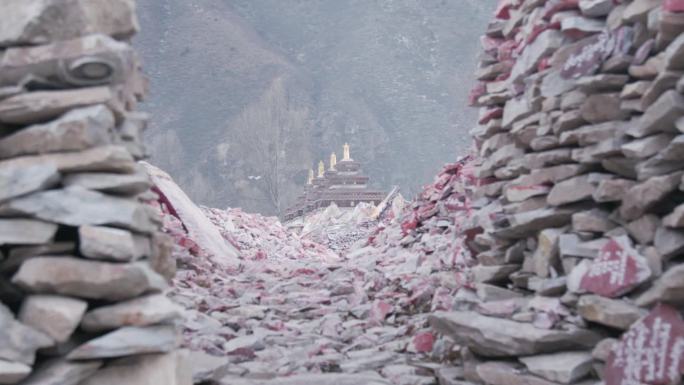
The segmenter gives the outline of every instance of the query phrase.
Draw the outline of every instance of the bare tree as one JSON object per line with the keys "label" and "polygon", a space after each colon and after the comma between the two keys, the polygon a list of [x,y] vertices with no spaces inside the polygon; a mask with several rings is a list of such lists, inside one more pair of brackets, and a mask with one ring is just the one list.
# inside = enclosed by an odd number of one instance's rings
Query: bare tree
{"label": "bare tree", "polygon": [[286,90],[283,78],[279,77],[272,81],[271,85],[257,101],[245,107],[232,123],[230,129],[234,143],[245,148],[241,152],[246,154],[246,162],[256,175],[251,175],[250,179],[258,184],[273,210],[280,216],[283,209],[283,187],[288,183],[289,172],[294,164],[296,168],[301,167],[302,145],[307,142],[308,130],[310,123],[308,107],[291,101]]}

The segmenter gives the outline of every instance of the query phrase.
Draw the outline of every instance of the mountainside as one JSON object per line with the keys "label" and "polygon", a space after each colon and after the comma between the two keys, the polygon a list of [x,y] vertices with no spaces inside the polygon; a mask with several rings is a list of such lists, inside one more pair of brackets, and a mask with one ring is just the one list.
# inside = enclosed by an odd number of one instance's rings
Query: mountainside
{"label": "mountainside", "polygon": [[396,183],[409,195],[429,181],[438,167],[468,147],[466,134],[474,119],[473,112],[456,106],[464,106],[476,57],[478,39],[495,1],[390,0],[386,1],[277,0],[140,0],[139,5],[141,24],[145,26],[137,42],[153,85],[146,108],[156,116],[147,136],[153,162],[170,172],[195,201],[217,207],[232,206],[272,214],[292,203],[305,179],[307,169],[346,142],[351,143],[354,158],[362,162],[376,187],[388,189]]}

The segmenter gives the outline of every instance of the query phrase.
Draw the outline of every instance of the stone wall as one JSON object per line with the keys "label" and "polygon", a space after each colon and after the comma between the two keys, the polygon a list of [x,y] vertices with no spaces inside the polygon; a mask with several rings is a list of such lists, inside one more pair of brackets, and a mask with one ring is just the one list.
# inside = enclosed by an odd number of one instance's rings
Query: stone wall
{"label": "stone wall", "polygon": [[498,385],[603,382],[607,384],[679,384],[684,370],[684,230],[684,134],[684,0],[502,0],[482,42],[484,50],[477,76],[481,82],[472,94],[472,103],[481,108],[479,124],[472,132],[481,158],[478,175],[484,182],[477,204],[482,233],[476,237],[477,265],[471,269],[475,292],[457,297],[458,311],[437,313],[431,317],[433,327],[457,340],[463,347],[461,357],[466,380]]}
{"label": "stone wall", "polygon": [[169,259],[169,239],[160,232],[160,219],[143,201],[154,198],[147,175],[135,161],[146,155],[140,139],[148,117],[135,111],[136,102],[144,95],[146,85],[129,39],[138,31],[134,0],[1,0],[0,9],[0,199],[0,384],[63,385],[149,384],[186,385],[192,382],[182,364],[184,355],[176,349],[178,337],[174,321],[179,315],[178,309],[162,294],[174,272]]}

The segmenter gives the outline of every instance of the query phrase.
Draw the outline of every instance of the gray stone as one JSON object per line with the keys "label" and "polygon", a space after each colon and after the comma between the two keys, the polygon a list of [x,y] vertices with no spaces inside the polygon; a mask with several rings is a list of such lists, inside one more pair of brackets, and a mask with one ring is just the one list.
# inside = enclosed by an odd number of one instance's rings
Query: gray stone
{"label": "gray stone", "polygon": [[102,105],[70,110],[58,119],[48,123],[30,126],[0,140],[0,157],[7,158],[25,155],[32,155],[59,152],[78,151],[112,143],[111,131],[114,126],[114,116],[108,108]]}
{"label": "gray stone", "polygon": [[135,299],[113,305],[100,307],[88,312],[83,319],[81,327],[84,330],[90,332],[97,332],[114,329],[126,326],[148,326],[167,322],[177,318],[181,315],[181,309],[167,298],[165,295],[159,294]]}
{"label": "gray stone", "polygon": [[665,71],[658,74],[658,75],[649,88],[644,94],[641,99],[641,107],[644,111],[650,106],[665,92],[676,87],[675,86],[684,73],[680,71]]}
{"label": "gray stone", "polygon": [[13,315],[9,309],[0,302],[0,359],[20,364],[32,365],[35,359],[35,354],[36,350],[52,346],[54,342],[51,338],[44,334],[15,320]]}
{"label": "gray stone", "polygon": [[629,142],[621,147],[623,154],[628,158],[632,158],[641,159],[648,158],[660,152],[670,144],[674,138],[674,135],[670,134],[658,134]]}
{"label": "gray stone", "polygon": [[547,201],[550,205],[557,206],[577,202],[584,200],[591,199],[599,183],[603,180],[612,178],[611,174],[591,173],[589,174],[581,175],[558,183],[554,186],[547,197]]}
{"label": "gray stone", "polygon": [[[130,0],[79,0],[64,2],[57,0],[4,0],[0,5],[0,14],[5,15],[5,21],[0,29],[0,47],[12,45],[26,45],[43,44],[53,40],[63,40],[85,35],[99,33],[110,35],[120,38],[129,38],[137,32],[138,25],[135,13],[135,2]],[[55,17],[55,7],[59,7],[59,17]]]}
{"label": "gray stone", "polygon": [[52,164],[61,172],[101,172],[130,173],[136,171],[136,164],[130,153],[124,147],[118,146],[103,146],[79,152],[60,153],[32,156],[26,156],[0,161],[0,168],[15,167],[27,167],[37,165],[43,165]]}
{"label": "gray stone", "polygon": [[516,122],[523,119],[527,118],[535,112],[532,106],[524,94],[522,97],[514,98],[509,100],[504,107],[503,115],[502,120],[502,124],[503,128],[509,128]]}
{"label": "gray stone", "polygon": [[87,226],[79,226],[79,247],[81,255],[89,259],[110,260],[121,262],[127,262],[151,255],[151,247],[149,238],[136,235],[126,230],[107,227],[95,226]]}
{"label": "gray stone", "polygon": [[562,19],[561,22],[561,30],[566,33],[570,33],[577,32],[589,34],[601,32],[605,27],[605,22],[602,20],[588,18],[581,16],[570,16]]}
{"label": "gray stone", "polygon": [[663,160],[679,161],[684,160],[684,135],[679,135],[670,141],[666,147],[662,149],[660,154]]}
{"label": "gray stone", "polygon": [[516,62],[511,72],[510,81],[515,82],[521,80],[526,76],[533,72],[537,67],[539,63],[544,57],[548,56],[562,46],[563,42],[563,35],[560,31],[552,30],[547,30],[538,35],[534,42],[526,47]]}
{"label": "gray stone", "polygon": [[647,136],[655,133],[664,132],[676,132],[675,121],[684,114],[684,97],[674,90],[670,90],[662,94],[645,112],[638,121],[638,124],[633,125],[628,131],[629,135],[639,138]]}
{"label": "gray stone", "polygon": [[507,280],[510,274],[520,269],[520,265],[514,264],[508,265],[490,266],[478,265],[472,268],[473,280],[480,283],[495,283],[505,281]]}
{"label": "gray stone", "polygon": [[661,5],[662,2],[659,0],[635,0],[627,5],[627,6],[622,13],[622,19],[626,21],[635,22],[640,22],[645,24],[649,12],[653,9]]}
{"label": "gray stone", "polygon": [[49,164],[38,164],[25,167],[4,167],[0,166],[0,202],[1,202],[55,186],[59,181],[60,175],[55,167]]}
{"label": "gray stone", "polygon": [[534,272],[538,277],[545,278],[550,277],[552,269],[558,270],[560,263],[558,257],[559,255],[558,242],[560,236],[567,230],[563,228],[557,229],[550,228],[540,231],[537,243],[537,247],[533,255],[534,267]]}
{"label": "gray stone", "polygon": [[556,166],[531,170],[529,174],[520,177],[510,182],[510,186],[528,186],[552,183],[556,183],[584,173],[589,170],[588,166],[576,164],[565,164]]}
{"label": "gray stone", "polygon": [[96,338],[85,343],[68,354],[67,358],[70,360],[75,360],[111,358],[133,355],[157,353],[166,353],[172,351],[175,347],[177,342],[176,337],[175,327],[171,325],[164,325],[162,326],[138,327],[125,327]]}
{"label": "gray stone", "polygon": [[679,228],[684,227],[684,204],[678,206],[674,209],[672,213],[663,218],[663,222],[664,226],[674,228]]}
{"label": "gray stone", "polygon": [[684,250],[684,234],[682,231],[674,229],[670,229],[663,227],[659,227],[656,232],[654,241],[654,245],[664,261],[666,261],[676,256],[679,256]]}
{"label": "gray stone", "polygon": [[625,227],[630,235],[641,244],[646,245],[652,243],[655,238],[656,231],[660,223],[660,218],[652,214],[645,214],[630,222]]}
{"label": "gray stone", "polygon": [[682,172],[677,172],[669,175],[653,177],[644,182],[638,184],[627,191],[619,209],[620,216],[627,220],[633,220],[645,214],[648,210],[677,189],[682,178]]}
{"label": "gray stone", "polygon": [[[113,362],[78,385],[163,385],[192,385],[192,372],[184,352],[175,351],[167,354],[153,354],[120,359]],[[258,383],[259,380],[252,380]]]}
{"label": "gray stone", "polygon": [[626,84],[622,90],[620,96],[623,99],[636,99],[636,98],[640,99],[646,92],[650,87],[652,83],[651,81],[638,81]]}
{"label": "gray stone", "polygon": [[5,99],[0,101],[0,123],[15,124],[29,124],[45,122],[58,117],[68,111],[77,108],[107,103],[111,101],[113,97],[111,90],[106,86],[68,90],[48,91],[38,91],[26,93]]}
{"label": "gray stone", "polygon": [[619,343],[619,340],[612,338],[605,338],[598,343],[592,352],[592,357],[597,360],[605,362],[609,359],[609,357],[612,352],[615,345]]}
{"label": "gray stone", "polygon": [[576,232],[590,232],[605,233],[616,227],[616,224],[610,220],[610,213],[601,209],[595,208],[588,211],[584,211],[573,214],[572,219],[572,229]]}
{"label": "gray stone", "polygon": [[562,296],[567,290],[567,279],[564,275],[559,277],[546,279],[541,279],[534,283],[531,279],[528,283],[529,289],[535,291],[537,295],[549,297]]}
{"label": "gray stone", "polygon": [[97,371],[102,365],[102,361],[96,361],[70,362],[63,359],[54,359],[41,365],[28,379],[21,383],[21,385],[77,385]]}
{"label": "gray stone", "polygon": [[19,382],[28,376],[31,372],[31,367],[25,364],[21,363],[13,362],[0,359],[0,384],[15,384]]}
{"label": "gray stone", "polygon": [[636,306],[630,304],[623,300],[615,299],[611,299],[596,295],[583,295],[579,300],[577,307],[578,312],[585,320],[598,323],[603,325],[622,330],[627,330],[635,322],[648,313]]}
{"label": "gray stone", "polygon": [[572,163],[572,150],[567,148],[558,149],[535,153],[526,154],[524,157],[524,164],[531,170],[568,163]]}
{"label": "gray stone", "polygon": [[101,193],[87,190],[77,186],[72,186],[62,189],[35,193],[25,197],[15,199],[5,204],[4,208],[20,213],[49,221],[71,226],[96,225],[109,225],[146,233],[157,231],[158,227],[144,205],[133,200],[105,195]]}
{"label": "gray stone", "polygon": [[639,161],[635,159],[630,159],[623,157],[615,156],[617,157],[613,157],[601,160],[601,166],[608,171],[623,177],[631,179],[637,179],[637,174],[636,167]]}
{"label": "gray stone", "polygon": [[684,70],[684,36],[680,34],[668,47],[665,52],[665,63],[664,67],[668,70]]}
{"label": "gray stone", "polygon": [[72,298],[50,295],[31,295],[25,299],[19,312],[19,320],[25,324],[48,335],[58,343],[66,342],[78,326],[89,304],[84,301]]}
{"label": "gray stone", "polygon": [[46,243],[51,241],[57,232],[58,226],[54,224],[40,221],[25,219],[0,219],[0,245],[29,245]]}
{"label": "gray stone", "polygon": [[0,60],[0,85],[10,85],[19,84],[28,78],[39,85],[44,83],[54,88],[81,87],[91,85],[118,84],[125,82],[129,76],[137,70],[135,57],[131,46],[123,42],[119,42],[106,35],[94,34],[80,38],[68,40],[57,41],[51,44],[26,47],[11,47]]}
{"label": "gray stone", "polygon": [[87,189],[104,192],[111,194],[134,195],[145,192],[152,186],[148,176],[142,172],[137,172],[133,174],[92,173],[78,173],[66,175],[63,181],[64,186],[80,186]]}
{"label": "gray stone", "polygon": [[579,0],[579,6],[582,13],[583,14],[589,17],[597,17],[606,16],[612,11],[615,6],[613,0]]}
{"label": "gray stone", "polygon": [[507,239],[518,239],[533,234],[542,229],[552,227],[561,227],[570,223],[573,210],[554,208],[543,208],[519,213],[512,215],[508,218],[508,226],[495,230],[494,235]]}
{"label": "gray stone", "polygon": [[592,94],[586,99],[580,108],[580,112],[583,119],[591,123],[599,123],[617,120],[624,120],[629,117],[629,113],[621,109],[620,104],[621,100],[618,93],[607,93],[603,94]]}
{"label": "gray stone", "polygon": [[643,181],[653,177],[664,175],[681,170],[681,161],[672,161],[664,159],[660,153],[651,158],[638,163],[635,168],[636,176],[639,181]]}
{"label": "gray stone", "polygon": [[90,261],[69,257],[35,257],[24,262],[11,281],[29,292],[59,294],[91,299],[103,299],[115,301],[129,299],[151,291],[159,291],[166,286],[163,278],[151,270],[146,263],[126,264],[120,264]]}
{"label": "gray stone", "polygon": [[592,369],[593,358],[589,352],[562,352],[558,353],[526,357],[519,358],[520,360],[527,368],[532,373],[551,381],[564,384],[571,384],[588,375]]}
{"label": "gray stone", "polygon": [[[625,75],[611,74],[597,74],[599,75],[587,76],[579,78],[576,83],[581,90],[589,94],[591,93],[617,91],[621,91],[629,79],[629,76]],[[621,99],[622,95],[620,95]]]}
{"label": "gray stone", "polygon": [[476,283],[476,292],[479,299],[485,302],[499,301],[522,297],[524,294],[492,285],[483,283]]}
{"label": "gray stone", "polygon": [[74,242],[57,242],[53,243],[42,244],[35,246],[21,246],[10,249],[7,259],[0,264],[0,271],[5,272],[12,272],[16,271],[24,261],[35,256],[48,255],[58,255],[73,254],[76,248]]}
{"label": "gray stone", "polygon": [[524,324],[509,320],[483,316],[477,313],[469,311],[457,311],[455,312],[436,312],[429,316],[430,325],[439,332],[449,336],[458,342],[464,344],[474,352],[486,357],[509,357],[557,352],[565,350],[591,347],[600,340],[599,336],[590,330],[580,329],[563,330],[557,329],[540,329],[530,324]]}
{"label": "gray stone", "polygon": [[551,149],[559,147],[559,142],[557,137],[553,135],[544,136],[536,137],[530,142],[530,147],[535,151],[542,151]]}
{"label": "gray stone", "polygon": [[680,264],[669,269],[651,285],[651,287],[636,299],[636,305],[644,307],[651,306],[659,302],[669,303],[678,306],[684,305],[684,264]]}
{"label": "gray stone", "polygon": [[579,109],[572,110],[563,112],[561,116],[553,124],[552,129],[555,134],[559,134],[582,126],[587,123],[582,117]]}
{"label": "gray stone", "polygon": [[550,190],[548,186],[539,184],[538,185],[526,186],[509,186],[504,189],[504,195],[508,202],[521,202],[533,197],[546,195]]}
{"label": "gray stone", "polygon": [[509,362],[501,361],[491,361],[477,365],[476,370],[479,378],[477,383],[484,383],[490,385],[553,385],[554,383],[533,375],[525,373],[523,369],[516,366]]}
{"label": "gray stone", "polygon": [[574,130],[564,132],[560,135],[559,142],[562,145],[567,145],[578,144],[581,146],[587,146],[591,144],[596,144],[606,140],[621,136],[626,131],[626,124],[623,122],[613,122],[609,122],[584,126]]}

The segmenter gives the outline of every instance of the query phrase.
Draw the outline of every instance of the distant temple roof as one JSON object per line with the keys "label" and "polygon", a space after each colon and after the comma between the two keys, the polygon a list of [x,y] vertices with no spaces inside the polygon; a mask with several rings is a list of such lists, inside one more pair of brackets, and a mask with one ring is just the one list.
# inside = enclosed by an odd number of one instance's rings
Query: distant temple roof
{"label": "distant temple roof", "polygon": [[343,149],[343,158],[338,162],[336,154],[333,152],[330,157],[329,167],[326,171],[325,163],[321,160],[318,165],[318,172],[315,176],[314,170],[310,169],[307,183],[303,194],[297,199],[296,203],[285,211],[283,220],[290,221],[316,210],[327,207],[334,203],[339,207],[353,208],[359,203],[364,202],[377,204],[383,200],[386,194],[381,191],[372,190],[368,188],[369,177],[364,175],[361,170],[361,164],[355,161],[351,157],[349,144],[344,144]]}

